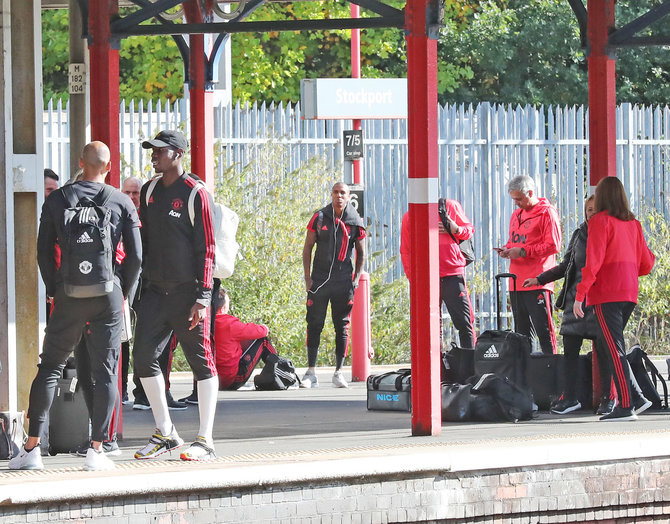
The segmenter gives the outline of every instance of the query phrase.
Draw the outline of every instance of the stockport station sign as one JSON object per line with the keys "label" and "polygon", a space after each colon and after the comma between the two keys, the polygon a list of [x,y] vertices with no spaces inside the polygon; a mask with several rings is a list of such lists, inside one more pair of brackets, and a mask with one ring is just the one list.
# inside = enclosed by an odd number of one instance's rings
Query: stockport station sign
{"label": "stockport station sign", "polygon": [[304,119],[402,119],[407,118],[407,79],[303,79],[301,83],[301,102]]}

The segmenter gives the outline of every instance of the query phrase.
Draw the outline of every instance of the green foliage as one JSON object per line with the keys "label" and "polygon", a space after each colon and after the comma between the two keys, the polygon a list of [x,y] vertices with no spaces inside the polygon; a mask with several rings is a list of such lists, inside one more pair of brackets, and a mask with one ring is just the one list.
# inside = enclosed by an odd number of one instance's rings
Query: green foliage
{"label": "green foliage", "polygon": [[654,267],[649,275],[640,277],[639,282],[640,286],[639,291],[638,304],[629,321],[626,331],[628,342],[639,342],[644,350],[652,354],[666,354],[670,345],[670,227],[667,221],[656,211],[652,209],[645,209],[638,217],[644,228],[647,242],[651,250],[656,256]]}
{"label": "green foliage", "polygon": [[42,57],[44,102],[51,99],[55,101],[59,99],[66,100],[68,96],[68,74],[69,52],[68,14],[67,10],[42,10]]}

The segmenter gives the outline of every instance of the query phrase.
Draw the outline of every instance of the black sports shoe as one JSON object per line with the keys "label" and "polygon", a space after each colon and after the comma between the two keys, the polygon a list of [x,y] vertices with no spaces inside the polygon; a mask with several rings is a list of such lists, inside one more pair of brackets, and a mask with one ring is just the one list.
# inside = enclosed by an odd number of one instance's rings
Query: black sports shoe
{"label": "black sports shoe", "polygon": [[645,397],[642,397],[638,398],[634,403],[634,409],[636,414],[640,414],[645,411],[652,406],[652,402],[645,398]]}
{"label": "black sports shoe", "polygon": [[550,412],[554,414],[565,414],[581,409],[581,403],[576,400],[570,400],[563,398],[555,403],[551,408]]}
{"label": "black sports shoe", "polygon": [[177,401],[173,398],[169,390],[166,393],[166,398],[169,411],[170,410],[186,410],[188,406],[185,402]]}
{"label": "black sports shoe", "polygon": [[150,405],[148,399],[144,398],[135,398],[134,402],[133,403],[133,409],[136,410],[151,410]]}
{"label": "black sports shoe", "polygon": [[632,421],[637,420],[637,416],[634,411],[632,407],[626,408],[616,405],[611,413],[602,416],[599,420],[602,421]]}
{"label": "black sports shoe", "polygon": [[[106,455],[115,456],[121,455],[121,451],[115,438],[114,440],[108,441],[104,441],[102,444],[102,450]],[[75,456],[86,457],[88,450],[91,446],[90,440],[82,443],[79,447],[71,451],[70,453]]]}
{"label": "black sports shoe", "polygon": [[179,402],[185,402],[186,404],[197,405],[198,405],[198,400],[197,389],[194,389],[190,395],[186,397],[179,399]]}
{"label": "black sports shoe", "polygon": [[605,415],[611,413],[617,403],[616,399],[603,398],[600,403],[597,409],[596,414],[601,415]]}

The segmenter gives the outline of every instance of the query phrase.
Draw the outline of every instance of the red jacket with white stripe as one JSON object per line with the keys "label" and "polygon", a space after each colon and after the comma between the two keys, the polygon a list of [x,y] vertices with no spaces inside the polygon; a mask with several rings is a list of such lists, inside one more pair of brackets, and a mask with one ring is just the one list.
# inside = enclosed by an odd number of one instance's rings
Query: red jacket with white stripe
{"label": "red jacket with white stripe", "polygon": [[576,301],[585,301],[590,305],[623,301],[637,303],[639,286],[638,277],[649,273],[654,265],[655,257],[646,244],[640,223],[636,220],[624,221],[611,216],[604,211],[595,215],[589,220],[587,241],[586,264],[582,271],[582,280],[577,287]]}

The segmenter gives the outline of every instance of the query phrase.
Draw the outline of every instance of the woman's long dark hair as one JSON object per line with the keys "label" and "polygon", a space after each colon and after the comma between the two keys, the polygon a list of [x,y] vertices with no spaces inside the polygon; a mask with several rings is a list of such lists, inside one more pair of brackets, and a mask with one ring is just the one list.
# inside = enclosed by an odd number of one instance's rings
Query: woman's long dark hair
{"label": "woman's long dark hair", "polygon": [[606,211],[611,216],[624,221],[635,220],[635,215],[631,212],[626,194],[622,182],[616,177],[612,176],[608,176],[600,180],[597,185],[595,193],[596,199],[595,203],[597,212]]}

